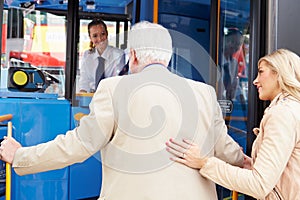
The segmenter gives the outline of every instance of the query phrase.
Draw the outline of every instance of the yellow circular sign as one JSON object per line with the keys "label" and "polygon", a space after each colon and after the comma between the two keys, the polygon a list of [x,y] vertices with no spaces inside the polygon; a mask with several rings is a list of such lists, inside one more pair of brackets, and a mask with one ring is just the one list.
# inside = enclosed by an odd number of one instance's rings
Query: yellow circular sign
{"label": "yellow circular sign", "polygon": [[13,80],[15,84],[19,86],[23,86],[27,83],[28,79],[28,78],[27,74],[23,71],[19,71],[21,70],[17,71],[13,74]]}

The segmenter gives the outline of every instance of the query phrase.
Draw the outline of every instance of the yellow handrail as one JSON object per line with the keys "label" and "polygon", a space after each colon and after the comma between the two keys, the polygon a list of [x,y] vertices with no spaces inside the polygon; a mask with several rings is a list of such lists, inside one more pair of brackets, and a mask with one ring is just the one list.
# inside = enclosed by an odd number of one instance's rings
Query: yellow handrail
{"label": "yellow handrail", "polygon": [[232,191],[232,200],[238,200],[238,192],[234,191]]}
{"label": "yellow handrail", "polygon": [[[6,200],[10,200],[11,198],[11,165],[8,163],[6,163],[6,189],[5,198]],[[7,131],[7,137],[12,137],[12,122],[10,122],[12,121],[8,122],[7,127],[8,128]]]}

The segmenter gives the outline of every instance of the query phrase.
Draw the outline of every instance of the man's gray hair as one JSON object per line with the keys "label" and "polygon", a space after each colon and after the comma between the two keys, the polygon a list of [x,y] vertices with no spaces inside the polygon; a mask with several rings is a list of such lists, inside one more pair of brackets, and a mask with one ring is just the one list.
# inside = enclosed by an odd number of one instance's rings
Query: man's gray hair
{"label": "man's gray hair", "polygon": [[162,61],[167,63],[170,61],[172,54],[172,40],[169,31],[165,28],[159,24],[151,23],[147,21],[143,21],[134,25],[130,31],[128,39],[129,44],[129,48],[136,50],[136,55],[140,62],[144,62],[146,63],[150,61],[153,62],[157,61],[158,62]]}

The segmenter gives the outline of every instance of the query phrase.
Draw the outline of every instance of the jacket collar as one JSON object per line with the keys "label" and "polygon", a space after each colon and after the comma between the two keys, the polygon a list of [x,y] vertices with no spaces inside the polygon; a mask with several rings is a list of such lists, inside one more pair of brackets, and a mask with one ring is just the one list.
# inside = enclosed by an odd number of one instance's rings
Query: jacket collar
{"label": "jacket collar", "polygon": [[168,70],[167,67],[159,63],[154,63],[150,64],[144,67],[142,71],[142,72],[151,70],[156,69]]}
{"label": "jacket collar", "polygon": [[278,104],[279,102],[284,101],[290,96],[289,94],[285,92],[282,92],[280,93],[273,99],[268,107],[268,109]]}
{"label": "jacket collar", "polygon": [[99,56],[100,58],[100,56],[104,58],[106,60],[108,60],[110,52],[110,51],[112,47],[108,45],[103,52],[102,55],[99,54],[97,50],[95,50],[95,52],[93,56],[94,59],[98,59]]}

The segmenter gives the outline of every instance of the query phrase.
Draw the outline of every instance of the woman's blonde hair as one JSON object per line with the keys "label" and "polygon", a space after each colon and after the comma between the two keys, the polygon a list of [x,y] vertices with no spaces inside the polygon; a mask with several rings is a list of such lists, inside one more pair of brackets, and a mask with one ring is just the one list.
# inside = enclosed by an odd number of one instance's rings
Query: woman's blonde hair
{"label": "woman's blonde hair", "polygon": [[300,101],[300,58],[298,55],[291,51],[286,49],[278,49],[270,54],[263,57],[258,61],[258,67],[262,61],[267,61],[270,65],[271,70],[272,70],[278,74],[278,82],[282,90],[282,92],[289,94],[294,97]]}

